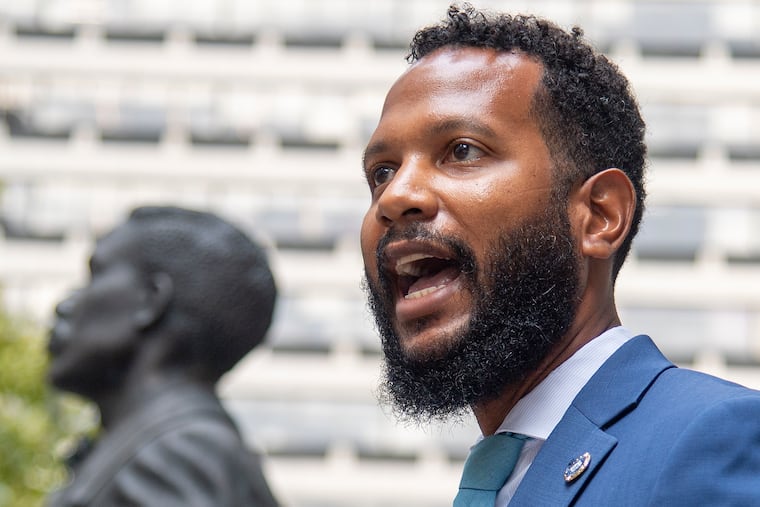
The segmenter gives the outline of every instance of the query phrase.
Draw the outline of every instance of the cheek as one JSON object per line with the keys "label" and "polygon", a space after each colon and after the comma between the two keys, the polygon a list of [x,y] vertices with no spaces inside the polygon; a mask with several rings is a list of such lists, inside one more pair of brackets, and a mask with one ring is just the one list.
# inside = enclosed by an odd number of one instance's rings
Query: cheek
{"label": "cheek", "polygon": [[374,275],[376,271],[376,250],[379,240],[381,234],[378,227],[374,222],[374,218],[371,216],[372,210],[365,216],[361,229],[360,240],[362,255],[365,267]]}
{"label": "cheek", "polygon": [[130,294],[104,293],[99,295],[95,293],[85,304],[80,307],[78,312],[71,320],[73,333],[81,335],[80,339],[89,343],[110,342],[121,348],[121,343],[128,340],[136,332],[134,315],[137,310],[134,299]]}
{"label": "cheek", "polygon": [[452,214],[464,229],[472,233],[474,240],[479,242],[496,235],[499,230],[509,230],[523,223],[525,219],[543,211],[550,203],[550,190],[545,184],[535,184],[529,179],[530,185],[524,185],[522,181],[512,181],[499,178],[492,178],[477,182],[468,188],[466,195],[461,192],[451,191],[450,195],[459,197],[455,202],[451,202],[449,208]]}

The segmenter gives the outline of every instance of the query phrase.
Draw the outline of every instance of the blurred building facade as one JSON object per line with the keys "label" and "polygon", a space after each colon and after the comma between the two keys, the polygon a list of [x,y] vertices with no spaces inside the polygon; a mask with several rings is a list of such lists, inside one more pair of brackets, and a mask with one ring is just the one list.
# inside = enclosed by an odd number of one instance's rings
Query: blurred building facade
{"label": "blurred building facade", "polygon": [[[437,0],[1,0],[0,7],[0,282],[6,308],[45,323],[56,301],[86,277],[86,260],[96,238],[138,205],[166,203],[212,210],[233,220],[268,244],[282,296],[268,342],[225,378],[220,391],[252,444],[264,452],[271,482],[286,505],[293,507],[450,506],[464,457],[478,430],[471,419],[425,429],[402,424],[376,402],[375,390],[380,368],[380,349],[364,304],[358,230],[370,197],[361,173],[361,152],[376,123],[387,88],[404,69],[407,43],[416,28],[439,20],[448,2]],[[618,302],[626,326],[650,334],[673,360],[760,388],[760,3],[753,0],[618,0],[506,1],[473,2],[480,7],[545,15],[567,27],[576,24],[630,76],[650,129],[649,209],[632,254],[618,281]]]}

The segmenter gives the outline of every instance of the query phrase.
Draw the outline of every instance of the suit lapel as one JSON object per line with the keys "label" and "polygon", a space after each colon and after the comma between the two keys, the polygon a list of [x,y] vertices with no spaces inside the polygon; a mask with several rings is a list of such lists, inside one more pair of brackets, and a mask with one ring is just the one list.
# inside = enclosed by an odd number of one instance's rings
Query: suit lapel
{"label": "suit lapel", "polygon": [[[568,505],[580,490],[585,482],[591,478],[596,468],[600,466],[605,458],[617,443],[616,439],[601,430],[574,407],[570,407],[560,423],[543,446],[520,485],[509,505],[531,507]],[[569,484],[565,482],[564,473],[570,462],[587,451],[591,457],[587,469],[574,481]]]}
{"label": "suit lapel", "polygon": [[[616,445],[617,439],[605,432],[605,427],[634,409],[648,388],[661,372],[674,366],[659,351],[649,337],[641,335],[631,339],[609,358],[581,391],[543,446],[527,472],[509,505],[530,507],[545,506],[557,507],[571,504],[586,483],[592,480],[596,470],[603,465],[606,458]],[[585,453],[590,454],[590,461],[584,472],[571,482],[565,482],[564,473],[569,463]]]}

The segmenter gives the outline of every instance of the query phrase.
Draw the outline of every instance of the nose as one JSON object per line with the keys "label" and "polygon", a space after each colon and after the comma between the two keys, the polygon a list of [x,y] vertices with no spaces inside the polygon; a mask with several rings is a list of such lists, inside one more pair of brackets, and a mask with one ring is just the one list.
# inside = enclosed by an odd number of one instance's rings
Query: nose
{"label": "nose", "polygon": [[389,226],[394,223],[430,220],[435,216],[438,210],[438,198],[434,188],[435,182],[434,172],[428,168],[420,161],[410,161],[399,167],[393,177],[383,190],[377,201],[376,219],[385,226]]}
{"label": "nose", "polygon": [[80,291],[78,290],[72,292],[64,299],[57,304],[55,308],[55,312],[57,316],[61,317],[65,317],[71,315],[76,305],[76,301],[79,295]]}

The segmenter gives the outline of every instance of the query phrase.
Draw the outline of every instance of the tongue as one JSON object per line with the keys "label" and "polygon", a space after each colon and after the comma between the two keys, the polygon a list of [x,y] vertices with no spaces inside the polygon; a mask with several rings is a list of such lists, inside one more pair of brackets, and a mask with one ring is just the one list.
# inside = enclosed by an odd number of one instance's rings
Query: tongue
{"label": "tongue", "polygon": [[412,294],[423,290],[442,286],[447,284],[459,276],[459,269],[454,266],[449,266],[437,272],[422,277],[416,280],[409,288],[407,297]]}

